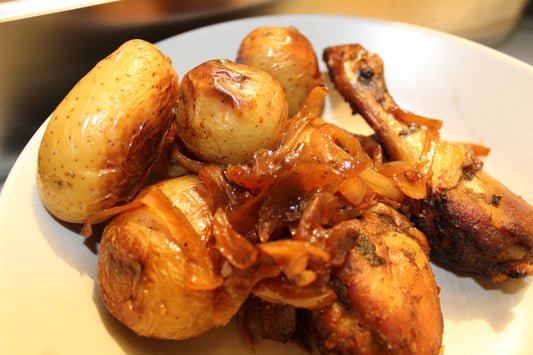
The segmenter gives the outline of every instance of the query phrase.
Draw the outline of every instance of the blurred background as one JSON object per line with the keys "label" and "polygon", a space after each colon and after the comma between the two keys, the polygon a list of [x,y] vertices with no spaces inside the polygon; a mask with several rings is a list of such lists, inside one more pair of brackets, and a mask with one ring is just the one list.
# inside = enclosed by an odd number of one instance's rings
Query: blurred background
{"label": "blurred background", "polygon": [[100,60],[129,38],[140,38],[153,42],[201,26],[244,17],[275,14],[316,13],[360,16],[411,23],[443,31],[485,44],[533,65],[533,3],[528,0],[274,0],[104,0],[96,1],[74,0],[0,0],[0,188],[17,157],[33,134],[77,81]]}

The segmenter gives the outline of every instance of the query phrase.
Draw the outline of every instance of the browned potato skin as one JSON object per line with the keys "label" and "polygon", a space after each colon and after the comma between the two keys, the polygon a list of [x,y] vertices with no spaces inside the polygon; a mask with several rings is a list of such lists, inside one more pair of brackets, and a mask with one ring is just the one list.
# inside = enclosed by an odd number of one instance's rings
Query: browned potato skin
{"label": "browned potato skin", "polygon": [[283,90],[278,81],[263,71],[227,60],[211,60],[194,68],[183,77],[180,87],[178,109],[175,124],[177,134],[189,150],[204,161],[220,164],[240,163],[248,161],[259,148],[272,149],[276,148],[281,139],[288,120],[288,106]]}
{"label": "browned potato skin", "polygon": [[312,88],[324,85],[318,64],[317,57],[309,40],[294,27],[259,27],[248,34],[241,43],[236,61],[258,68],[270,74],[280,81],[286,95],[289,107],[289,117],[293,117],[302,107]]}
{"label": "browned potato skin", "polygon": [[[118,214],[107,226],[102,237],[98,266],[98,276],[103,301],[111,314],[139,335],[155,338],[180,340],[196,336],[213,327],[212,315],[214,291],[198,290],[190,290],[184,286],[185,258],[175,241],[180,235],[171,236],[167,226],[148,207],[144,206]],[[186,175],[178,178],[166,180],[156,184],[185,215],[192,226],[204,239],[212,223],[212,207],[205,186],[196,175]]]}
{"label": "browned potato skin", "polygon": [[37,185],[41,199],[47,209],[56,217],[67,222],[85,223],[97,212],[122,204],[132,199],[141,187],[152,165],[158,156],[175,113],[178,85],[178,77],[169,59],[150,43],[140,40],[131,40],[121,46],[109,56],[101,61],[84,77],[74,87],[58,106],[50,118],[38,152]]}

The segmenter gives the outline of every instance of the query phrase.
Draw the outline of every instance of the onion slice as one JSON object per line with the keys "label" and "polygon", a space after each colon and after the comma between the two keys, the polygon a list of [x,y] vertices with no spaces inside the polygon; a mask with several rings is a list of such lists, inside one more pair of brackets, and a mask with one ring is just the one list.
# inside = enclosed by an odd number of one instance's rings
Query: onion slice
{"label": "onion slice", "polygon": [[148,187],[139,194],[138,199],[144,203],[148,208],[152,210],[153,214],[165,222],[169,229],[172,236],[180,236],[173,239],[184,253],[187,261],[185,283],[188,288],[198,290],[212,290],[222,285],[223,279],[216,271],[208,251],[201,238],[191,225],[183,213],[176,207],[172,203],[160,189],[153,185]]}

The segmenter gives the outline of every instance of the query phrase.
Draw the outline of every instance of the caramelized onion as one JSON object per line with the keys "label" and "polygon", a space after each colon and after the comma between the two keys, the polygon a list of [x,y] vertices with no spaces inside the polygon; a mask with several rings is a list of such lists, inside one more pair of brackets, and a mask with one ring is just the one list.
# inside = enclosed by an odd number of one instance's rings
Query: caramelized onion
{"label": "caramelized onion", "polygon": [[293,283],[285,279],[267,279],[258,284],[253,290],[253,294],[267,301],[279,304],[287,304],[299,308],[310,309],[310,310],[323,308],[331,304],[336,300],[337,296],[332,289],[323,284],[311,284],[304,287],[298,287]]}
{"label": "caramelized onion", "polygon": [[294,161],[300,160],[300,152],[308,156],[308,152],[301,152],[296,148],[298,144],[301,135],[309,123],[317,118],[323,105],[323,101],[328,93],[327,89],[323,87],[315,87],[311,92],[303,107],[289,122],[280,147],[276,151],[265,150],[261,150],[255,153],[251,163],[247,165],[228,165],[227,172],[228,178],[235,183],[241,186],[254,190],[254,191],[268,187],[279,175],[284,170],[289,166],[295,166]]}
{"label": "caramelized onion", "polygon": [[234,230],[229,223],[226,214],[220,209],[218,209],[215,214],[214,218],[213,233],[215,237],[217,250],[234,266],[244,270],[252,267],[255,263],[257,259],[258,251],[252,244]]}
{"label": "caramelized onion", "polygon": [[148,186],[137,198],[154,211],[154,215],[164,220],[171,231],[171,235],[180,235],[180,238],[175,240],[176,243],[184,253],[187,260],[187,269],[185,282],[187,287],[191,289],[202,290],[212,290],[222,285],[223,280],[217,273],[212,262],[208,251],[199,235],[192,227],[187,219],[179,209],[173,205],[169,199],[155,186]]}
{"label": "caramelized onion", "polygon": [[[439,142],[439,134],[438,130],[434,129],[428,129],[426,132],[426,140],[421,154],[416,163],[415,167],[416,171],[425,176],[427,176],[430,174],[432,165],[436,154]],[[416,180],[416,178],[412,179],[407,177],[412,180]]]}
{"label": "caramelized onion", "polygon": [[479,144],[471,143],[457,143],[464,146],[469,150],[473,152],[476,156],[487,156],[490,152],[490,148],[487,147]]}
{"label": "caramelized onion", "polygon": [[399,107],[395,105],[387,111],[397,119],[408,124],[415,124],[420,127],[426,127],[430,129],[438,130],[442,128],[443,121],[437,119],[433,119],[417,115],[409,111],[404,110]]}
{"label": "caramelized onion", "polygon": [[314,257],[319,258],[323,262],[329,261],[329,254],[325,252],[322,248],[315,246],[308,242],[288,239],[267,242],[257,245],[264,257],[266,256],[271,259],[275,264],[280,265],[282,270],[289,280],[294,281],[297,286],[305,286],[316,280],[316,273],[307,269],[310,258]]}
{"label": "caramelized onion", "polygon": [[[327,252],[329,256],[329,263],[332,265],[340,265],[344,260],[346,254],[353,244],[353,239],[357,237],[359,230],[357,223],[352,219],[356,214],[352,215],[348,213],[339,213],[342,205],[337,197],[330,193],[318,193],[312,200],[307,207],[301,217],[297,228],[293,231],[292,239],[305,241],[321,248]],[[334,226],[329,229],[328,226]]]}
{"label": "caramelized onion", "polygon": [[130,202],[124,205],[114,207],[102,210],[95,213],[90,217],[89,217],[87,222],[83,224],[80,234],[85,237],[89,237],[93,234],[92,225],[95,223],[93,222],[98,220],[103,221],[108,220],[122,212],[141,206],[142,202],[134,199]]}
{"label": "caramelized onion", "polygon": [[275,153],[280,157],[286,155],[292,147],[294,147],[299,135],[300,135],[308,124],[318,117],[322,109],[324,100],[329,93],[329,91],[324,87],[320,86],[312,89],[302,108],[289,122],[286,134],[282,140],[282,146],[284,150],[280,149]]}
{"label": "caramelized onion", "polygon": [[200,178],[205,184],[213,197],[216,208],[230,209],[231,210],[235,208],[238,204],[238,187],[226,180],[223,169],[216,165],[207,165],[200,169],[198,174]]}
{"label": "caramelized onion", "polygon": [[431,176],[431,169],[439,144],[439,132],[435,129],[426,129],[426,140],[422,152],[415,165],[412,169],[406,170],[401,174],[394,175],[392,178],[396,184],[406,196],[416,199],[424,199],[427,193],[427,183]]}
{"label": "caramelized onion", "polygon": [[254,286],[261,281],[267,279],[273,279],[279,276],[281,271],[279,265],[269,264],[260,264],[255,268],[251,268],[244,270],[238,269],[227,263],[222,266],[221,272],[224,276],[224,282],[222,286],[216,290],[216,294],[213,313],[213,323],[217,326],[221,326],[227,324],[248,298]]}
{"label": "caramelized onion", "polygon": [[320,128],[316,129],[311,133],[310,142],[313,153],[317,158],[321,162],[332,166],[347,176],[352,176],[360,172],[372,164],[372,160],[367,156],[362,147],[360,142],[352,135],[345,130],[333,124],[323,124]]}
{"label": "caramelized onion", "polygon": [[310,199],[301,216],[297,227],[292,234],[292,239],[312,243],[321,247],[325,247],[325,238],[327,238],[327,230],[325,226],[332,225],[336,214],[343,205],[337,196],[330,192],[325,192],[318,192]]}
{"label": "caramelized onion", "polygon": [[[377,193],[381,195],[389,198],[394,201],[401,202],[404,198],[404,194],[401,189],[397,187],[395,183],[390,179],[381,174],[373,169],[367,168],[360,173],[361,179]],[[366,201],[365,200],[363,195],[362,201]]]}
{"label": "caramelized onion", "polygon": [[173,149],[170,153],[170,158],[175,161],[175,164],[182,167],[187,170],[193,173],[199,173],[200,169],[208,164],[190,157],[184,153],[184,146],[178,138],[176,138],[176,144]]}
{"label": "caramelized onion", "polygon": [[402,192],[402,193],[411,198],[419,200],[425,198],[427,191],[427,179],[423,178],[422,177],[418,179],[413,181],[407,178],[405,174],[400,174],[392,177],[393,180],[398,187]]}
{"label": "caramelized onion", "polygon": [[386,162],[382,164],[378,170],[378,172],[382,175],[386,177],[391,177],[395,175],[404,173],[412,168],[412,166],[409,162],[405,161],[389,161],[391,162]]}

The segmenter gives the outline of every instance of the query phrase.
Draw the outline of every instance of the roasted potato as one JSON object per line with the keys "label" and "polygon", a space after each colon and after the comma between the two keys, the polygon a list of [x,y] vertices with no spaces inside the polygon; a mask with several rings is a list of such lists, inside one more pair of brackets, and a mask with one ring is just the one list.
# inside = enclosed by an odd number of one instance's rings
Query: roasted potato
{"label": "roasted potato", "polygon": [[228,60],[211,60],[192,69],[184,76],[179,89],[178,108],[175,124],[177,134],[189,150],[204,161],[220,164],[239,163],[248,161],[259,148],[271,149],[276,148],[281,139],[288,120],[288,105],[282,88],[277,80],[267,73],[243,64],[238,64]]}
{"label": "roasted potato", "polygon": [[47,209],[56,217],[67,222],[84,223],[93,218],[92,222],[101,222],[94,216],[97,212],[128,202],[138,193],[152,165],[158,156],[175,113],[178,87],[178,77],[169,59],[150,43],[140,40],[132,40],[127,42],[98,64],[76,84],[51,115],[39,148],[37,166],[37,186],[42,201]]}
{"label": "roasted potato", "polygon": [[270,74],[280,82],[284,90],[289,106],[289,117],[293,117],[301,108],[312,88],[324,85],[318,65],[317,57],[309,40],[294,27],[259,27],[248,34],[243,40],[240,45],[236,62],[246,64],[262,70]]}
{"label": "roasted potato", "polygon": [[[202,333],[213,327],[212,315],[214,290],[194,290],[185,286],[187,257],[181,245],[186,225],[176,226],[178,233],[173,233],[173,228],[165,217],[166,211],[146,205],[122,212],[112,219],[106,227],[103,233],[98,263],[98,277],[103,300],[110,313],[135,332],[142,336],[166,339],[183,339],[193,337]],[[155,185],[184,215],[200,238],[205,238],[212,224],[212,205],[205,186],[196,175],[186,175],[160,182]]]}

